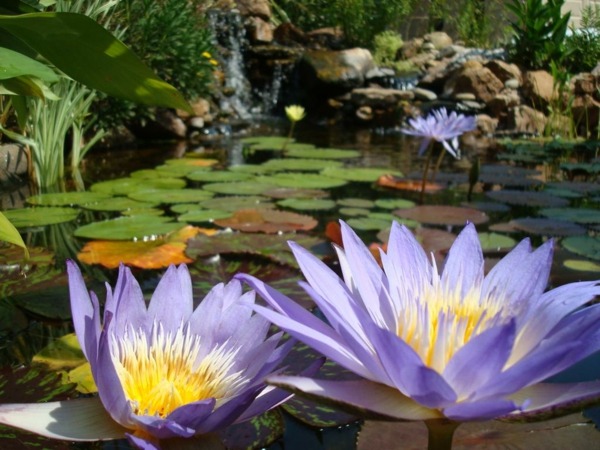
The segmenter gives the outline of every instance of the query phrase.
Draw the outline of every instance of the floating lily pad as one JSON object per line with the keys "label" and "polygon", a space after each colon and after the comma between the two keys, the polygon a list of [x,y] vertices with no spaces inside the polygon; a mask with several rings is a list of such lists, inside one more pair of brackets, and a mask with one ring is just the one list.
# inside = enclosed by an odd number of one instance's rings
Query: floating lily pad
{"label": "floating lily pad", "polygon": [[186,172],[179,171],[173,166],[166,166],[162,169],[145,169],[139,170],[132,172],[129,176],[133,178],[149,179],[164,178],[164,177],[173,178],[183,177]]}
{"label": "floating lily pad", "polygon": [[271,203],[267,197],[252,195],[246,196],[239,196],[217,197],[201,201],[199,204],[202,208],[209,209],[215,209],[227,211],[234,211],[242,209],[255,209],[268,208],[272,209],[275,208],[275,204]]}
{"label": "floating lily pad", "polygon": [[579,192],[564,188],[553,187],[549,187],[545,189],[544,188],[544,192],[556,196],[569,199],[574,199],[583,197],[584,194]]}
{"label": "floating lily pad", "polygon": [[600,186],[598,183],[588,182],[577,182],[561,181],[559,182],[552,182],[545,184],[549,188],[563,189],[567,189],[570,191],[574,191],[586,195],[592,194],[600,192]]}
{"label": "floating lily pad", "polygon": [[370,213],[370,209],[359,208],[345,207],[339,209],[339,214],[345,216],[353,217],[362,216],[366,216]]}
{"label": "floating lily pad", "polygon": [[241,139],[241,142],[250,146],[254,150],[281,150],[284,144],[288,143],[288,145],[292,143],[294,139],[288,139],[288,137],[282,136],[255,136]]}
{"label": "floating lily pad", "polygon": [[264,176],[259,179],[264,183],[279,186],[293,188],[324,189],[328,189],[345,185],[347,181],[339,179],[333,178],[318,174],[283,173],[280,173],[269,176]]}
{"label": "floating lily pad", "polygon": [[[420,192],[422,189],[422,181],[418,180],[403,178],[399,178],[389,174],[385,174],[378,178],[377,185],[384,187],[401,190],[410,191],[415,191]],[[425,185],[425,193],[434,193],[443,190],[444,186],[438,183],[427,181]]]}
{"label": "floating lily pad", "polygon": [[354,182],[368,182],[373,183],[377,181],[379,177],[386,175],[390,175],[398,177],[402,177],[404,175],[400,172],[391,170],[388,168],[376,168],[354,167],[326,167],[321,173],[326,176],[332,177]]}
{"label": "floating lily pad", "polygon": [[189,166],[198,168],[205,167],[211,167],[219,163],[219,161],[215,159],[197,158],[190,158],[186,157],[184,158],[170,159],[165,161],[165,165],[184,166]]}
{"label": "floating lily pad", "polygon": [[49,369],[54,371],[66,369],[72,369],[83,364],[87,361],[79,345],[77,337],[74,333],[70,333],[53,341],[34,356],[32,362],[43,364]]}
{"label": "floating lily pad", "polygon": [[346,198],[337,200],[337,204],[341,206],[353,208],[358,208],[369,209],[375,207],[375,202],[371,200],[359,198]]}
{"label": "floating lily pad", "polygon": [[121,211],[144,208],[150,208],[158,203],[149,199],[143,202],[134,200],[126,197],[111,197],[93,204],[84,205],[84,208],[96,211]]}
{"label": "floating lily pad", "polygon": [[121,215],[126,216],[147,215],[160,216],[164,215],[164,211],[160,209],[152,208],[134,208],[122,211],[121,210]]}
{"label": "floating lily pad", "polygon": [[488,213],[502,213],[510,211],[511,208],[507,205],[502,203],[490,201],[489,202],[481,201],[477,201],[473,202],[469,202],[461,203],[461,206],[476,209]]}
{"label": "floating lily pad", "polygon": [[158,269],[167,267],[171,264],[179,264],[193,262],[185,254],[187,241],[200,233],[212,233],[216,231],[210,231],[190,226],[185,226],[172,233],[167,234],[166,236],[146,241],[94,241],[86,243],[77,256],[80,261],[90,265],[99,264],[110,269],[116,268],[122,263],[127,265],[144,269]]}
{"label": "floating lily pad", "polygon": [[560,220],[570,221],[583,224],[593,224],[600,223],[600,209],[578,208],[546,208],[539,211],[540,214],[553,219]]}
{"label": "floating lily pad", "polygon": [[511,224],[516,228],[527,233],[551,237],[554,236],[573,236],[586,234],[587,230],[583,227],[572,222],[545,218],[519,218],[511,220]]}
{"label": "floating lily pad", "polygon": [[281,200],[276,203],[280,206],[297,210],[329,210],[334,209],[336,205],[335,201],[328,199],[301,199],[291,198],[289,199]]}
{"label": "floating lily pad", "polygon": [[227,219],[223,219],[215,220],[214,223],[222,227],[228,227],[236,230],[248,232],[279,233],[300,230],[310,230],[316,227],[318,223],[315,219],[309,216],[288,212],[266,209],[248,209],[235,211],[233,216]]}
{"label": "floating lily pad", "polygon": [[195,171],[188,174],[187,178],[193,181],[204,182],[209,183],[222,182],[241,181],[245,181],[253,178],[253,175],[245,173],[240,172],[222,171]]}
{"label": "floating lily pad", "polygon": [[272,159],[262,164],[265,167],[270,171],[276,172],[277,171],[320,171],[327,167],[327,168],[334,167],[341,167],[344,163],[334,160],[314,159],[294,158],[288,158],[284,159]]}
{"label": "floating lily pad", "polygon": [[235,195],[246,195],[250,196],[261,195],[266,191],[273,188],[273,184],[260,181],[247,181],[245,182],[213,183],[204,185],[202,189],[215,193]]}
{"label": "floating lily pad", "polygon": [[88,204],[104,200],[110,198],[110,195],[94,192],[65,192],[61,193],[49,193],[32,196],[27,199],[27,203],[38,206],[74,206]]}
{"label": "floating lily pad", "polygon": [[306,199],[307,198],[312,198],[312,199],[328,197],[329,196],[329,192],[319,189],[305,189],[299,188],[277,187],[272,188],[263,192],[265,196],[277,199],[300,198]]}
{"label": "floating lily pad", "polygon": [[182,223],[170,222],[171,218],[159,216],[140,216],[121,217],[114,219],[87,224],[76,229],[74,235],[78,237],[90,239],[113,240],[139,240],[144,241],[153,240],[160,236],[177,230],[183,227]]}
{"label": "floating lily pad", "polygon": [[380,208],[387,209],[399,209],[410,208],[415,206],[415,202],[409,200],[398,198],[391,198],[387,199],[378,199],[375,201],[375,205]]}
{"label": "floating lily pad", "polygon": [[217,219],[224,219],[228,218],[232,216],[232,212],[223,210],[209,209],[199,209],[195,210],[189,211],[179,216],[178,219],[180,221],[192,223],[212,222]]}
{"label": "floating lily pad", "polygon": [[496,201],[513,205],[518,205],[534,207],[561,207],[569,204],[569,200],[543,192],[532,191],[510,190],[503,190],[486,192],[486,195]]}
{"label": "floating lily pad", "polygon": [[477,234],[483,251],[499,251],[508,249],[512,248],[516,244],[515,240],[508,236],[496,233],[485,232],[481,232]]}
{"label": "floating lily pad", "polygon": [[[260,449],[269,447],[279,439],[280,439],[285,430],[285,423],[283,415],[279,409],[274,409],[253,418],[247,421],[227,427],[227,428],[218,434],[220,438],[227,449]],[[216,445],[204,445],[201,439],[196,448],[200,449],[205,448],[220,448]]]}
{"label": "floating lily pad", "polygon": [[600,264],[585,260],[573,260],[569,259],[564,261],[563,264],[566,267],[572,270],[588,272],[592,272],[599,273],[600,271]]}
{"label": "floating lily pad", "polygon": [[167,178],[163,177],[163,178],[148,180],[150,179],[136,178],[122,178],[96,183],[90,187],[91,191],[113,195],[126,195],[140,190],[155,189],[183,189],[186,185],[186,181],[178,178]]}
{"label": "floating lily pad", "polygon": [[313,254],[318,253],[317,247],[324,245],[324,241],[315,237],[290,233],[275,235],[237,233],[230,232],[228,233],[219,233],[210,236],[204,235],[198,235],[188,242],[187,254],[194,259],[212,256],[216,254],[245,254],[262,256],[279,264],[283,264],[298,268],[297,263],[287,242],[291,240],[310,250]]}
{"label": "floating lily pad", "polygon": [[424,205],[422,206],[416,206],[412,208],[394,210],[394,214],[402,218],[414,220],[421,223],[437,225],[454,225],[463,226],[467,222],[473,222],[475,225],[485,223],[490,219],[484,212],[469,208],[440,205]]}
{"label": "floating lily pad", "polygon": [[210,171],[212,167],[201,167],[193,165],[187,165],[179,164],[181,165],[169,164],[162,165],[158,165],[155,169],[159,174],[162,173],[162,177],[175,177],[173,178],[181,177],[185,177],[187,174],[201,170]]}
{"label": "floating lily pad", "polygon": [[561,241],[562,246],[566,249],[576,254],[596,260],[600,260],[600,238],[587,236],[572,236],[566,238]]}
{"label": "floating lily pad", "polygon": [[71,221],[77,218],[79,211],[76,209],[68,207],[38,207],[34,208],[13,209],[2,212],[10,222],[17,228],[22,228],[43,226],[67,222]]}
{"label": "floating lily pad", "polygon": [[287,157],[316,159],[346,159],[357,158],[361,156],[361,152],[354,150],[334,149],[316,148],[314,149],[291,149],[285,152]]}
{"label": "floating lily pad", "polygon": [[127,196],[131,199],[139,201],[153,201],[158,203],[167,204],[198,202],[212,197],[214,193],[199,189],[191,189],[151,189],[138,191],[130,194]]}
{"label": "floating lily pad", "polygon": [[267,167],[261,164],[243,164],[239,165],[229,166],[229,171],[236,172],[254,174],[264,174],[269,172],[272,170]]}
{"label": "floating lily pad", "polygon": [[352,227],[353,229],[366,231],[367,230],[379,231],[390,227],[391,220],[386,219],[382,218],[362,217],[358,217],[354,218],[351,218],[347,220],[348,225]]}
{"label": "floating lily pad", "polygon": [[531,187],[543,184],[540,180],[533,178],[542,174],[537,170],[520,167],[504,165],[482,165],[480,171],[478,181],[487,184],[515,187]]}

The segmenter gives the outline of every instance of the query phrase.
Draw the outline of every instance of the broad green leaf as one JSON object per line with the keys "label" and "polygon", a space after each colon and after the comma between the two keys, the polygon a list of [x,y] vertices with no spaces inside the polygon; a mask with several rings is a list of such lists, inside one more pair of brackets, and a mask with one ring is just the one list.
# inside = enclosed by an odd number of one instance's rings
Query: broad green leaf
{"label": "broad green leaf", "polygon": [[336,204],[334,200],[326,199],[302,199],[290,198],[288,199],[282,200],[276,203],[280,206],[297,210],[330,210],[335,208]]}
{"label": "broad green leaf", "polygon": [[0,80],[4,80],[25,75],[33,76],[48,83],[59,81],[59,76],[50,68],[46,65],[29,57],[15,51],[0,46]]}
{"label": "broad green leaf", "polygon": [[91,192],[87,192],[64,192],[40,194],[27,198],[27,203],[38,206],[72,206],[88,204],[110,199],[110,195],[101,193]]}
{"label": "broad green leaf", "polygon": [[0,27],[20,39],[47,59],[59,69],[74,79],[91,88],[99,90],[113,96],[129,100],[138,103],[184,109],[191,113],[191,107],[174,87],[158,78],[145,64],[118,39],[93,20],[82,14],[59,12],[46,12],[9,16],[0,16]]}
{"label": "broad green leaf", "polygon": [[12,222],[15,227],[20,228],[43,226],[67,222],[76,219],[80,211],[67,207],[40,207],[38,208],[30,208],[16,209],[5,211],[6,217]]}
{"label": "broad green leaf", "polygon": [[16,228],[8,219],[5,215],[0,212],[0,240],[22,247],[24,250],[26,259],[29,259],[29,253],[27,247],[22,238],[19,232]]}
{"label": "broad green leaf", "polygon": [[323,175],[344,180],[356,182],[375,182],[380,176],[388,174],[398,177],[402,177],[404,175],[400,172],[391,170],[387,168],[350,167],[328,167],[321,171]]}
{"label": "broad green leaf", "polygon": [[168,222],[171,218],[158,216],[140,216],[119,217],[115,219],[92,223],[79,227],[74,234],[77,237],[92,239],[113,240],[143,240],[141,241],[155,240],[158,236],[178,230],[184,226],[182,223]]}

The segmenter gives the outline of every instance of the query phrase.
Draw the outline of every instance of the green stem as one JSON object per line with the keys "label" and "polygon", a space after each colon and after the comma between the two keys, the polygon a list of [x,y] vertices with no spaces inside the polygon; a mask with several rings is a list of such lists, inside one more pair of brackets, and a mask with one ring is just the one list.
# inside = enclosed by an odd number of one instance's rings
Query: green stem
{"label": "green stem", "polygon": [[431,177],[431,182],[434,182],[436,176],[438,172],[445,153],[444,149],[442,149],[438,158]]}
{"label": "green stem", "polygon": [[428,431],[428,450],[451,450],[452,446],[453,435],[455,431],[460,424],[460,422],[456,422],[443,418],[439,419],[433,419],[425,421]]}
{"label": "green stem", "polygon": [[424,203],[424,196],[427,179],[427,175],[429,170],[430,165],[433,154],[433,145],[434,141],[432,140],[427,150],[427,157],[423,173],[420,196],[420,203]]}
{"label": "green stem", "polygon": [[291,124],[289,132],[287,138],[282,147],[282,151],[285,151],[287,147],[288,144],[292,138],[293,133],[295,126],[295,121],[291,121]]}

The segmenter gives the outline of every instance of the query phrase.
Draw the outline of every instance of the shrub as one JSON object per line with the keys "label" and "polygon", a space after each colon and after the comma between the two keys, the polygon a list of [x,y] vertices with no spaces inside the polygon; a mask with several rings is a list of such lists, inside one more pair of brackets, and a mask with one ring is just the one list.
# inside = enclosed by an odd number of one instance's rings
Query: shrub
{"label": "shrub", "polygon": [[580,28],[571,30],[570,34],[566,39],[566,45],[568,52],[565,62],[565,66],[572,73],[589,72],[597,65],[600,60],[600,5],[593,6],[589,5],[582,10],[582,18]]}

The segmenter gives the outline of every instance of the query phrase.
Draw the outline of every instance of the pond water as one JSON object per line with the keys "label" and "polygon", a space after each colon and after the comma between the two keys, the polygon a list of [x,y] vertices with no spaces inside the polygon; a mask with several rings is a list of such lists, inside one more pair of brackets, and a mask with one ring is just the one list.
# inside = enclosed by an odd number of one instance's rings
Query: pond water
{"label": "pond water", "polygon": [[[600,185],[588,172],[586,180],[561,181],[563,156],[546,153],[546,158],[499,160],[497,150],[479,146],[475,141],[462,147],[466,156],[459,162],[447,155],[436,178],[439,190],[426,194],[421,206],[418,190],[405,189],[404,174],[411,177],[418,188],[424,158],[417,156],[418,141],[396,132],[309,126],[305,123],[296,130],[294,142],[286,142],[283,123],[255,125],[238,136],[216,137],[197,145],[183,143],[143,149],[92,152],[82,168],[83,185],[101,197],[76,200],[44,196],[28,199],[38,217],[57,217],[50,225],[40,225],[22,211],[8,210],[7,215],[19,225],[32,252],[32,260],[23,267],[19,250],[5,246],[0,248],[0,365],[0,403],[44,401],[85,395],[85,382],[72,371],[81,365],[81,356],[56,344],[58,338],[72,332],[64,266],[65,259],[76,259],[89,279],[88,285],[103,298],[102,281],[115,282],[115,263],[127,257],[145,292],[151,293],[167,263],[187,260],[193,277],[195,298],[200,299],[216,282],[227,281],[237,270],[252,273],[310,307],[311,303],[296,285],[299,276],[285,245],[286,238],[296,239],[333,265],[329,241],[336,238],[334,222],[343,217],[369,243],[383,243],[391,220],[400,220],[414,230],[425,247],[440,261],[467,219],[476,222],[486,253],[486,264],[490,267],[516,243],[528,235],[536,246],[550,237],[558,235],[551,283],[554,287],[572,281],[597,279],[600,270],[599,215]],[[400,436],[368,423],[361,442],[359,424],[343,413],[319,411],[316,406],[297,403],[276,420],[285,421],[286,435],[268,448],[338,449],[369,448],[363,437],[387,436],[389,446]],[[73,444],[47,440],[6,428],[0,428],[0,448],[128,448],[127,443]],[[597,354],[556,381],[572,381],[600,378],[600,359]],[[469,201],[469,170],[478,157],[482,166]],[[509,443],[525,431],[494,431]],[[408,440],[423,434],[423,430],[409,427],[399,435]],[[245,428],[230,434],[230,441],[243,447]],[[107,221],[119,217],[125,210],[130,223],[106,226]],[[162,246],[172,244],[181,250],[189,237],[187,250],[161,252]],[[585,420],[573,417],[571,422],[554,427],[567,429]],[[476,449],[481,441],[468,442],[468,434],[462,445]],[[212,236],[213,231],[231,228],[234,232]],[[171,238],[163,239],[159,230],[169,231]],[[277,139],[256,139],[256,136],[281,136]],[[598,441],[598,433],[584,436]],[[77,389],[67,381],[80,382]],[[569,159],[578,150],[569,149]],[[469,431],[481,434],[481,427]],[[191,227],[178,234],[187,223]]]}

